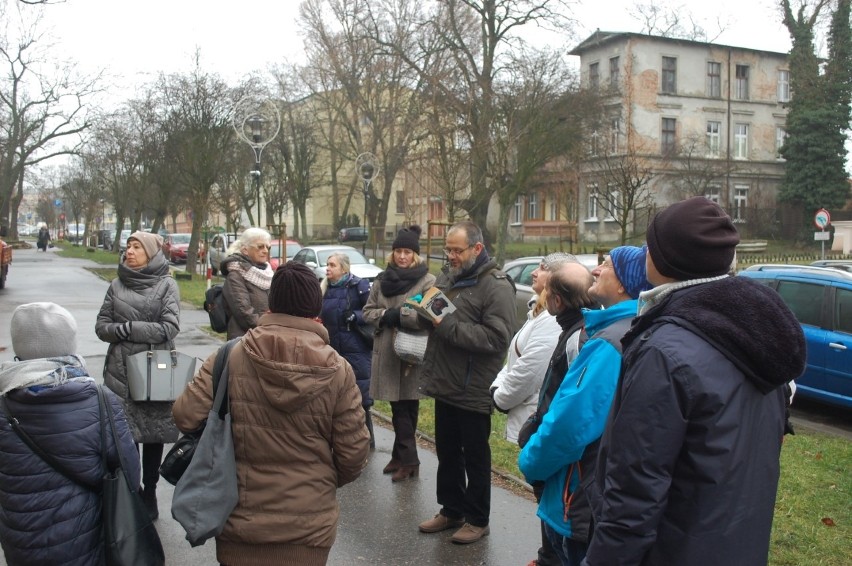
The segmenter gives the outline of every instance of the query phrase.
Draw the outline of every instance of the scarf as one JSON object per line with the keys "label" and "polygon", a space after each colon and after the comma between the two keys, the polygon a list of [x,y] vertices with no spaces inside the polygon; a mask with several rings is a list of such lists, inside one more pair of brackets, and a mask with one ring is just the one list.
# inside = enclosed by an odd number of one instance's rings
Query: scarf
{"label": "scarf", "polygon": [[0,395],[4,395],[13,390],[25,387],[42,386],[53,387],[64,383],[71,379],[81,378],[90,380],[83,358],[77,355],[66,356],[0,363]]}
{"label": "scarf", "polygon": [[269,290],[274,272],[268,263],[262,264],[262,267],[251,263],[249,268],[244,262],[234,262],[230,267],[231,270],[236,270],[240,272],[245,280],[250,283],[263,290]]}
{"label": "scarf", "polygon": [[428,266],[424,263],[408,268],[401,268],[392,264],[388,266],[381,276],[380,281],[382,294],[386,297],[397,296],[407,292],[428,272]]}
{"label": "scarf", "polygon": [[659,304],[669,295],[676,290],[692,286],[728,278],[730,276],[726,274],[720,276],[667,283],[661,285],[640,293],[638,301],[638,314],[643,314],[655,306]]}

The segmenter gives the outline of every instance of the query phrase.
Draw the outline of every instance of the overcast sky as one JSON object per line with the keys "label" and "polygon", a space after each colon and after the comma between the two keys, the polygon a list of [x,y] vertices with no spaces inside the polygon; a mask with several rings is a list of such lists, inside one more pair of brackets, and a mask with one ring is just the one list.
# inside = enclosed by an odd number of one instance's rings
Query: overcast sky
{"label": "overcast sky", "polygon": [[[52,26],[51,34],[66,56],[78,62],[80,69],[90,72],[103,68],[126,85],[141,84],[155,77],[158,73],[190,70],[195,47],[200,48],[203,68],[219,72],[227,81],[234,81],[254,70],[263,70],[270,64],[285,60],[299,62],[302,49],[296,23],[298,0],[66,0],[46,8],[47,23]],[[680,2],[668,0],[667,5],[682,6],[680,13],[691,12],[712,35],[717,18],[726,24],[726,30],[715,42],[725,44],[786,53],[790,46],[789,36],[777,16],[777,0],[685,0]],[[628,9],[635,4],[633,0],[587,0],[573,12],[582,27],[578,34],[581,40],[597,28],[608,31],[641,31],[641,24],[629,16]],[[535,31],[532,35],[536,42],[558,46],[565,45],[565,38],[559,34]]]}

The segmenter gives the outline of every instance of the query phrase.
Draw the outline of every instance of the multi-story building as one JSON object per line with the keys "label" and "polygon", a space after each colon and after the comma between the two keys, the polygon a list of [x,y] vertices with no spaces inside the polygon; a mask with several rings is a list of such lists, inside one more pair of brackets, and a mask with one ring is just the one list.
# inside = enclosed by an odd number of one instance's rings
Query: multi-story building
{"label": "multi-story building", "polygon": [[[790,74],[787,54],[640,34],[597,31],[570,52],[580,57],[583,86],[600,91],[602,107],[600,118],[590,125],[588,155],[576,167],[575,183],[578,238],[584,241],[612,241],[620,235],[623,223],[628,237],[644,235],[649,215],[660,207],[690,196],[703,195],[723,205],[747,237],[762,235],[775,221],[775,200],[785,167],[778,151],[785,137],[786,104],[790,99]],[[561,198],[545,185],[525,198],[530,201],[517,206],[528,215],[515,219],[532,228],[551,219],[546,215]]]}

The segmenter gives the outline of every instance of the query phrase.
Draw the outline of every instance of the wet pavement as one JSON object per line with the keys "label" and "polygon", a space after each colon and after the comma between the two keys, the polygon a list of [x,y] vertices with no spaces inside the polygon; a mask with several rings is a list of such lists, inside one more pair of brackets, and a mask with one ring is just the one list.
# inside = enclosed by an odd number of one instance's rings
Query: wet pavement
{"label": "wet pavement", "polygon": [[[450,540],[453,531],[426,535],[417,531],[417,524],[438,512],[434,491],[437,460],[433,452],[421,448],[420,478],[394,484],[381,472],[390,457],[393,434],[387,428],[376,426],[376,449],[361,477],[338,492],[341,510],[337,540],[332,549],[328,563],[332,565],[417,565],[424,564],[513,566],[527,564],[535,555],[539,533],[534,503],[527,497],[496,486],[492,487],[491,535],[472,545],[455,545]],[[85,358],[90,374],[100,379],[107,345],[94,336],[94,323],[108,285],[85,267],[102,267],[88,260],[62,258],[52,253],[33,250],[16,250],[6,289],[0,291],[0,362],[13,359],[8,321],[17,305],[37,301],[53,301],[67,308],[78,321],[78,350]],[[157,526],[166,551],[167,563],[194,566],[216,564],[214,541],[193,550],[185,540],[183,530],[171,517],[169,512],[173,488],[163,481],[158,486],[160,517]],[[213,353],[222,341],[199,328],[209,323],[205,312],[184,303],[181,313],[181,331],[175,343],[178,350],[201,359]]]}

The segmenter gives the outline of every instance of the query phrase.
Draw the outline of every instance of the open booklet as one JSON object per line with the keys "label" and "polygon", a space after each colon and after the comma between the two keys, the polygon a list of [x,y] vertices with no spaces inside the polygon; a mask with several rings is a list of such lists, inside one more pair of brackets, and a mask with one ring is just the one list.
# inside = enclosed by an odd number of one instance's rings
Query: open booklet
{"label": "open booklet", "polygon": [[433,287],[424,292],[419,301],[417,296],[406,299],[404,305],[414,309],[422,316],[431,321],[440,321],[446,314],[454,312],[456,308],[443,292],[437,287]]}

